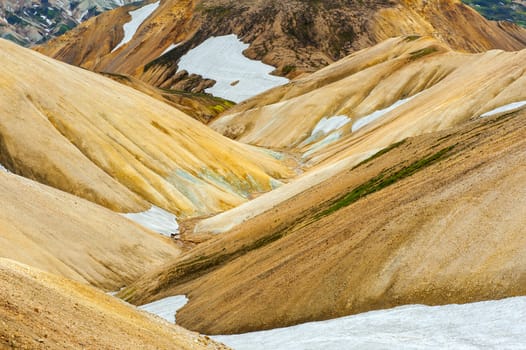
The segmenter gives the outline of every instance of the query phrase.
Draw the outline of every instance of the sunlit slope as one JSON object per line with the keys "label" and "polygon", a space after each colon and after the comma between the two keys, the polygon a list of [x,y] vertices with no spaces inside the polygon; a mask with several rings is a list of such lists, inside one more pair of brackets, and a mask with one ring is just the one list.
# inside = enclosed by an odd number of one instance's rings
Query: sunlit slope
{"label": "sunlit slope", "polygon": [[7,42],[0,40],[0,92],[0,111],[5,116],[0,119],[0,162],[10,170],[85,198],[117,211],[141,211],[149,206],[148,202],[183,216],[213,213],[243,203],[251,193],[268,191],[276,184],[275,180],[290,175],[288,170],[276,159],[262,150],[236,143],[216,133],[174,108],[142,93],[94,73],[67,65]]}
{"label": "sunlit slope", "polygon": [[93,70],[134,75],[153,85],[167,88],[185,79],[178,75],[178,61],[185,54],[209,38],[231,34],[235,34],[250,46],[244,53],[250,58],[262,61],[275,67],[279,75],[293,77],[305,72],[312,72],[340,59],[353,52],[376,44],[393,36],[418,34],[436,36],[441,42],[458,50],[470,52],[481,52],[490,49],[519,50],[526,44],[526,32],[523,28],[507,23],[490,22],[467,6],[456,0],[400,0],[388,2],[369,0],[359,2],[351,0],[309,1],[281,1],[277,2],[245,0],[238,1],[228,0],[174,1],[151,2],[156,5],[146,18],[139,20],[134,32],[122,46],[118,46],[126,36],[124,26],[132,21],[134,12],[151,5],[145,4],[134,4],[105,13],[84,23],[64,35],[36,48],[41,52],[61,60]]}
{"label": "sunlit slope", "polygon": [[10,258],[41,269],[110,290],[115,290],[132,281],[143,273],[176,257],[181,252],[172,241],[156,233],[147,230],[116,213],[85,200],[55,189],[18,176],[0,171],[0,200],[2,207],[0,214],[0,256]]}
{"label": "sunlit slope", "polygon": [[[376,150],[407,137],[455,126],[496,107],[518,101],[526,100],[525,73],[522,63],[526,56],[526,50],[515,52],[507,52],[495,50],[480,54],[466,54],[453,51],[432,38],[410,36],[390,39],[369,49],[365,49],[314,73],[306,77],[295,80],[283,87],[279,87],[236,106],[210,124],[212,128],[243,142],[263,146],[292,149],[301,153],[305,162],[317,163],[335,155],[339,157]],[[348,123],[329,132],[316,134],[316,127],[323,119],[337,116],[347,119]]]}
{"label": "sunlit slope", "polygon": [[8,259],[0,258],[0,314],[2,321],[0,325],[0,347],[22,349],[64,349],[79,348],[102,349],[227,349],[223,345],[177,326],[165,322],[160,319],[129,306],[93,288],[16,263]]}
{"label": "sunlit slope", "polygon": [[[282,202],[276,201],[269,209],[179,257],[177,263],[146,275],[119,294],[136,303],[157,299],[167,295],[186,294],[190,301],[177,315],[178,323],[188,328],[214,334],[234,333],[279,327],[308,321],[326,319],[409,303],[442,304],[491,299],[525,294],[526,246],[524,231],[526,216],[525,187],[526,115],[524,110],[468,123],[456,128],[412,138],[394,144],[362,162],[350,162],[337,173]],[[273,200],[270,193],[256,199],[262,201],[266,198]]]}

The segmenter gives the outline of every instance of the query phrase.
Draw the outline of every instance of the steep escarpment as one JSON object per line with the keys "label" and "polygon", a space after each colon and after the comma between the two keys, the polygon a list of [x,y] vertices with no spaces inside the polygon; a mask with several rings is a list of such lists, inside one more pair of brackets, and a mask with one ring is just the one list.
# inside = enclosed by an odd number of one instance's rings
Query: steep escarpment
{"label": "steep escarpment", "polygon": [[120,294],[138,303],[185,292],[191,301],[177,314],[178,324],[208,333],[234,333],[284,326],[308,321],[325,319],[408,303],[442,304],[458,303],[524,294],[525,262],[524,220],[526,204],[524,200],[525,166],[524,162],[526,114],[522,112],[505,112],[452,129],[408,139],[390,146],[362,161],[351,162],[328,179],[309,188],[181,256],[172,266],[148,274]]}
{"label": "steep escarpment", "polygon": [[[523,48],[526,42],[526,30],[510,24],[489,22],[470,8],[457,1],[412,1],[406,0],[387,2],[372,0],[359,2],[346,0],[330,1],[284,1],[280,2],[212,0],[195,2],[189,1],[168,1],[157,4],[122,46],[118,46],[124,36],[123,25],[131,20],[127,12],[137,11],[140,5],[133,5],[103,14],[89,21],[63,36],[37,48],[40,52],[63,61],[97,71],[131,74],[153,85],[168,88],[175,86],[188,85],[189,78],[177,69],[180,58],[209,38],[235,33],[243,42],[251,44],[243,53],[250,58],[260,60],[275,67],[277,74],[292,77],[319,69],[351,53],[380,42],[392,36],[409,35],[433,35],[442,42],[458,50],[478,52],[494,48],[512,50]],[[197,76],[191,76],[196,82],[191,88],[204,88]]]}
{"label": "steep escarpment", "polygon": [[0,121],[0,163],[13,172],[66,191],[120,212],[141,212],[153,204],[183,217],[214,213],[237,205],[247,200],[252,193],[265,192],[280,184],[279,180],[292,175],[288,168],[274,155],[262,149],[236,143],[214,132],[175,108],[137,91],[94,73],[61,63],[34,52],[0,40],[1,79],[0,108],[4,117]]}

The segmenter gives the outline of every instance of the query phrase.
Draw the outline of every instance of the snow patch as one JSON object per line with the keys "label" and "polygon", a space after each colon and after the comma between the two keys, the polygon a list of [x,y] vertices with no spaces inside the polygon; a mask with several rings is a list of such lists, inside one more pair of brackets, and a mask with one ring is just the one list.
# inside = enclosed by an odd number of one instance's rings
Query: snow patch
{"label": "snow patch", "polygon": [[325,321],[308,323],[290,327],[237,335],[221,336],[211,337],[237,350],[280,349],[294,350],[305,349],[463,349],[523,349],[526,342],[526,297],[516,297],[495,301],[490,301],[458,305],[454,304],[441,306],[408,305],[386,310],[381,310]]}
{"label": "snow patch", "polygon": [[361,118],[355,122],[352,126],[352,132],[355,132],[361,128],[371,123],[397,108],[406,103],[418,95],[418,93],[408,98],[399,100],[390,106],[384,109],[378,110],[368,115]]}
{"label": "snow patch", "polygon": [[131,40],[142,23],[156,10],[159,5],[160,1],[150,4],[144,6],[136,10],[129,12],[132,20],[123,25],[124,34],[124,38],[122,40],[111,52],[113,52]]}
{"label": "snow patch", "polygon": [[308,150],[302,155],[302,158],[307,158],[309,157],[316,152],[337,141],[341,138],[342,134],[341,131],[337,131],[339,132],[334,132],[330,134],[320,141],[310,146]]}
{"label": "snow patch", "polygon": [[[310,144],[306,152],[302,156],[302,158],[310,157],[312,154],[339,140],[343,134],[341,128],[352,121],[350,118],[344,115],[337,115],[339,116],[323,117],[313,129],[310,136],[298,146],[303,147]],[[325,135],[323,139],[318,141],[318,139]]]}
{"label": "snow patch", "polygon": [[138,309],[154,314],[172,323],[176,323],[176,312],[188,303],[188,298],[184,295],[178,295],[169,297],[147,304],[138,307]]}
{"label": "snow patch", "polygon": [[520,108],[526,105],[526,101],[519,101],[521,102],[516,102],[512,103],[502,106],[496,108],[490,111],[486,112],[479,116],[482,118],[488,117],[493,115],[501,113],[515,110]]}
{"label": "snow patch", "polygon": [[342,127],[351,121],[351,119],[344,115],[339,115],[341,116],[324,117],[321,119],[312,131],[311,135],[313,136],[317,133],[327,134]]}
{"label": "snow patch", "polygon": [[151,230],[155,231],[167,236],[178,233],[179,231],[179,227],[175,215],[160,208],[153,205],[149,210],[143,212],[137,213],[129,213],[121,214],[124,216]]}
{"label": "snow patch", "polygon": [[1,163],[0,166],[0,171],[3,171],[8,173],[10,172],[6,169],[8,168],[5,168]]}
{"label": "snow patch", "polygon": [[175,44],[171,44],[168,48],[163,51],[159,57],[162,56],[173,49],[179,46],[181,44],[179,43]]}
{"label": "snow patch", "polygon": [[250,46],[244,43],[234,34],[209,38],[199,45],[182,56],[178,64],[180,70],[185,70],[190,73],[198,74],[206,78],[215,80],[216,84],[212,87],[204,90],[208,93],[236,102],[240,102],[256,95],[271,88],[288,83],[289,79],[269,75],[276,68],[258,61],[249,59],[241,53]]}

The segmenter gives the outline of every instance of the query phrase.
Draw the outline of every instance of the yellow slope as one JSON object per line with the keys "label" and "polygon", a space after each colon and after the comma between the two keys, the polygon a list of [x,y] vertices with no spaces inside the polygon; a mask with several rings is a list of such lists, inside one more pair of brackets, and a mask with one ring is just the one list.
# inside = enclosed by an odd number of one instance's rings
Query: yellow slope
{"label": "yellow slope", "polygon": [[159,234],[147,230],[118,214],[85,200],[55,189],[18,176],[0,171],[0,200],[2,207],[0,214],[0,256],[10,258],[50,272],[110,290],[115,290],[130,282],[150,269],[173,259],[180,254],[180,250],[173,241]]}
{"label": "yellow slope", "polygon": [[214,132],[176,109],[137,91],[94,73],[64,64],[5,41],[0,41],[0,113],[5,116],[0,119],[0,163],[15,172],[91,200],[117,211],[140,211],[146,209],[149,202],[182,216],[189,216],[214,213],[244,202],[251,193],[270,190],[276,183],[275,179],[287,177],[292,174],[281,162],[262,150],[236,143]]}

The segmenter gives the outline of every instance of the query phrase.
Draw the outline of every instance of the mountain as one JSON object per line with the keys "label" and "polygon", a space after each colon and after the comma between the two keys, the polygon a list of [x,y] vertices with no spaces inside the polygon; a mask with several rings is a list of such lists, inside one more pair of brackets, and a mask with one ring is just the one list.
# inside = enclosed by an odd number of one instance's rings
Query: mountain
{"label": "mountain", "polygon": [[506,21],[518,24],[522,26],[526,26],[526,4],[521,0],[505,0],[501,1],[483,0],[463,0],[464,3],[470,6],[482,14],[485,18],[496,21]]}
{"label": "mountain", "polygon": [[498,298],[524,294],[521,272],[524,268],[523,215],[514,215],[526,208],[520,192],[524,182],[523,162],[526,95],[523,62],[526,51],[510,52],[495,50],[477,54],[458,53],[432,38],[404,37],[390,39],[374,47],[356,53],[311,75],[299,78],[238,105],[212,123],[211,127],[226,126],[240,130],[236,137],[245,142],[287,149],[303,159],[305,173],[284,186],[224,213],[194,222],[184,235],[209,240],[178,257],[171,265],[146,274],[118,295],[130,301],[141,303],[176,294],[186,294],[190,301],[177,315],[178,322],[185,327],[211,334],[225,334],[259,330],[336,317],[409,303],[446,304]]}
{"label": "mountain", "polygon": [[8,170],[89,200],[119,212],[139,212],[148,209],[152,204],[165,209],[181,217],[207,215],[227,209],[247,201],[252,194],[271,190],[293,174],[279,154],[263,149],[237,143],[216,133],[178,110],[138,91],[97,74],[56,61],[5,41],[0,41],[1,84],[4,88],[0,100],[0,109],[5,117],[0,120],[0,161]]}
{"label": "mountain", "polygon": [[[214,79],[210,70],[232,65],[219,74],[227,75],[238,68],[230,56],[244,54],[249,58],[270,65],[269,72],[276,68],[274,73],[291,78],[323,67],[353,52],[380,42],[392,36],[419,34],[436,36],[440,41],[455,49],[471,52],[479,52],[494,48],[513,50],[523,48],[526,42],[526,30],[509,23],[489,22],[466,5],[456,1],[424,1],[402,0],[389,2],[372,0],[358,2],[349,0],[327,1],[308,1],[290,0],[278,2],[217,0],[187,1],[171,1],[126,6],[97,16],[64,35],[36,48],[48,56],[95,71],[132,75],[152,85],[168,89],[177,89],[182,86],[195,92],[206,90]],[[203,67],[204,63],[182,63],[189,56],[207,56],[213,67]],[[241,72],[237,77],[229,75],[225,85],[243,83],[247,79]]]}
{"label": "mountain", "polygon": [[11,0],[2,0],[0,3],[0,37],[13,41],[24,46],[29,46],[36,43],[42,43],[54,37],[58,36],[75,27],[84,20],[116,7],[132,2],[128,0],[53,0],[33,1]]}
{"label": "mountain", "polygon": [[[324,1],[168,0],[125,5],[90,19],[60,37],[31,50],[0,39],[0,201],[0,320],[0,347],[175,348],[198,347],[221,348],[220,344],[170,325],[160,319],[209,335],[258,331],[315,321],[334,320],[365,312],[411,304],[448,305],[526,295],[525,189],[526,115],[525,29],[510,23],[488,21],[457,0]],[[489,342],[476,342],[489,320],[482,317],[473,321],[478,332],[461,338],[465,344],[519,344],[523,333],[519,326]],[[429,318],[430,308],[406,306],[402,317],[417,323],[416,313]],[[516,320],[524,315],[505,301],[494,307]],[[160,317],[146,315],[116,298],[132,303]],[[330,333],[320,348],[328,348],[332,337]],[[465,307],[443,306],[452,313]],[[285,334],[289,329],[266,334]],[[101,291],[119,291],[105,296]]]}
{"label": "mountain", "polygon": [[227,349],[227,347],[208,338],[162,321],[156,317],[140,311],[96,289],[21,264],[8,259],[0,258],[0,314],[2,318],[0,325],[0,347],[20,349],[64,349],[79,348],[102,349]]}

